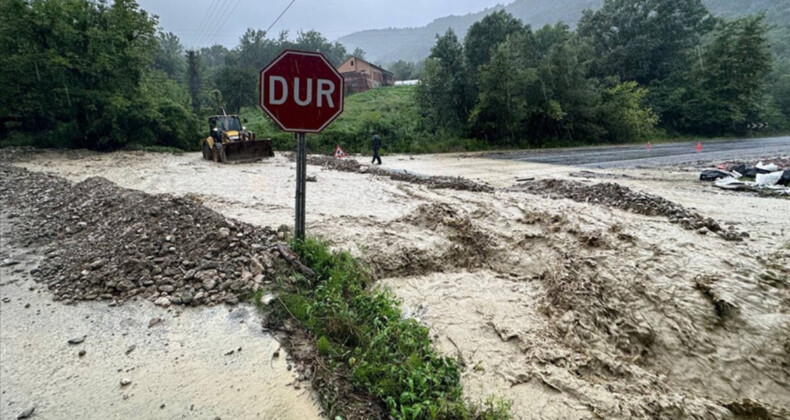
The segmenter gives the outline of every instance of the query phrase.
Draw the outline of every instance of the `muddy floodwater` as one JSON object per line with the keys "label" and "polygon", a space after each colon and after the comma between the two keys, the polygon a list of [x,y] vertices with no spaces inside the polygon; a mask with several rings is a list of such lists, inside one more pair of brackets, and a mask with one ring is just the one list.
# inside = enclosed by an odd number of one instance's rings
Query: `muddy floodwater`
{"label": "muddy floodwater", "polygon": [[[384,167],[427,175],[460,176],[495,187],[493,193],[438,189],[364,173],[340,172],[312,165],[307,170],[317,181],[307,184],[307,233],[327,239],[338,249],[347,249],[369,264],[381,287],[388,287],[402,299],[404,312],[429,327],[438,350],[461,359],[466,397],[477,401],[492,396],[513,400],[513,415],[520,419],[644,418],[733,418],[737,415],[788,418],[790,408],[790,200],[719,191],[697,180],[697,168],[590,170],[565,166],[487,159],[478,155],[386,156]],[[254,309],[242,306],[165,311],[146,302],[129,302],[116,308],[96,303],[63,306],[23,274],[37,263],[31,256],[21,265],[3,268],[0,293],[10,301],[2,303],[2,418],[12,418],[29,405],[39,406],[42,418],[71,418],[77,413],[97,413],[97,417],[196,418],[315,418],[321,413],[309,391],[294,389],[284,358],[271,360],[278,344],[262,331]],[[125,188],[190,197],[234,219],[261,226],[292,225],[296,166],[283,155],[263,163],[222,166],[200,160],[199,154],[45,152],[19,158],[14,165],[79,181],[99,175]],[[614,209],[594,199],[582,202],[516,188],[532,179],[576,180],[582,189],[594,183],[613,182],[637,192],[660,197],[712,221],[723,230],[739,234],[738,241],[667,215],[640,213],[641,201]],[[68,345],[69,338],[86,334],[83,344]],[[148,329],[152,317],[163,317],[163,324]],[[4,249],[4,254],[24,254],[24,250]],[[123,388],[118,383],[126,377],[133,382]]]}

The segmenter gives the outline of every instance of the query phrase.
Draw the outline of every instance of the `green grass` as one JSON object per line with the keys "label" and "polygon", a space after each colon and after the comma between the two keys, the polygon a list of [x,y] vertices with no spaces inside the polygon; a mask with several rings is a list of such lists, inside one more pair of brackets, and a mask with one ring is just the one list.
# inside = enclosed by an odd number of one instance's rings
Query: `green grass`
{"label": "green grass", "polygon": [[428,329],[412,319],[405,319],[399,309],[400,303],[391,293],[372,287],[373,280],[364,268],[348,252],[333,252],[325,242],[309,239],[303,242],[294,240],[292,247],[303,263],[315,271],[315,278],[296,277],[296,281],[283,282],[287,290],[281,292],[277,314],[284,318],[292,317],[316,338],[316,347],[320,355],[330,360],[330,365],[348,371],[353,385],[380,399],[388,408],[392,417],[400,419],[509,419],[509,402],[489,400],[481,406],[463,401],[460,380],[460,365],[456,359],[439,355],[431,346]]}

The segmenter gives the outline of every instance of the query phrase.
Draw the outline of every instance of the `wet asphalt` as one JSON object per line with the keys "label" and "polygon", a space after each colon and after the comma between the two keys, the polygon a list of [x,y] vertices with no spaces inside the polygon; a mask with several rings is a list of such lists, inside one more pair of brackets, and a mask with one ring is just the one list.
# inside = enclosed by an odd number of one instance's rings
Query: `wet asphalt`
{"label": "wet asphalt", "polygon": [[647,144],[638,145],[586,147],[582,148],[499,152],[485,155],[489,158],[559,165],[578,166],[593,168],[644,168],[693,164],[697,162],[725,161],[760,158],[766,158],[790,155],[790,136],[779,137],[731,140],[701,140],[702,151],[697,151],[697,142],[686,142],[655,144],[648,149]]}

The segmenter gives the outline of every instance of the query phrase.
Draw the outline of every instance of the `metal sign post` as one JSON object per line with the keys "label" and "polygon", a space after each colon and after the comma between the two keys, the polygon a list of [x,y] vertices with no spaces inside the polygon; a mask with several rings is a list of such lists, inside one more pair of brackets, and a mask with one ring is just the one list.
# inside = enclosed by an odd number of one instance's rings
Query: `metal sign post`
{"label": "metal sign post", "polygon": [[295,138],[297,145],[297,163],[295,223],[295,237],[299,240],[305,239],[306,191],[306,133],[320,133],[344,111],[344,78],[322,54],[316,52],[285,50],[260,72],[259,89],[259,106],[283,131],[295,133]]}
{"label": "metal sign post", "polygon": [[306,199],[306,160],[307,156],[306,149],[306,134],[302,132],[295,134],[297,145],[296,170],[297,170],[296,182],[295,227],[295,237],[299,240],[303,240],[305,237]]}

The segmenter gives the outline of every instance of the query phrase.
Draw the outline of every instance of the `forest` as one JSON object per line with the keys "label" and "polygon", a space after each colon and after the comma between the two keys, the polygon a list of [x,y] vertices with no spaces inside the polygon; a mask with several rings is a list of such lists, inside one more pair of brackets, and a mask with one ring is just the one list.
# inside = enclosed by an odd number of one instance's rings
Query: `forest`
{"label": "forest", "polygon": [[599,11],[585,11],[576,31],[561,23],[534,30],[505,11],[494,12],[472,26],[463,41],[451,30],[439,37],[425,64],[417,96],[421,114],[431,130],[488,141],[492,145],[521,145],[540,146],[560,140],[574,143],[621,142],[658,136],[740,136],[752,134],[751,125],[764,122],[777,131],[786,129],[790,114],[788,99],[790,92],[787,61],[772,53],[768,34],[771,29],[763,15],[726,19],[712,16],[700,0],[607,0]]}
{"label": "forest", "polygon": [[[700,0],[606,0],[601,10],[584,12],[576,30],[562,23],[533,28],[504,11],[494,12],[472,26],[463,40],[450,30],[438,37],[429,58],[419,63],[400,61],[390,67],[400,79],[422,78],[417,88],[389,88],[348,97],[347,113],[323,134],[310,138],[311,150],[323,153],[342,143],[351,151],[365,151],[370,129],[381,132],[388,152],[424,152],[518,146],[543,147],[559,144],[589,144],[681,136],[752,136],[751,123],[767,123],[771,133],[787,130],[790,119],[790,59],[777,40],[775,28],[762,14],[728,19],[712,15]],[[351,54],[364,57],[364,50],[352,51],[314,31],[270,35],[258,29],[249,29],[232,49],[219,45],[188,52],[176,35],[160,27],[157,19],[132,0],[97,1],[75,0],[3,0],[0,4],[0,44],[9,54],[0,74],[5,82],[0,88],[0,146],[29,145],[38,147],[83,148],[108,151],[124,148],[167,148],[195,151],[206,130],[205,118],[222,110],[249,116],[252,128],[265,136],[276,137],[278,147],[287,148],[291,145],[256,109],[257,72],[286,47],[321,52],[337,65]]]}

